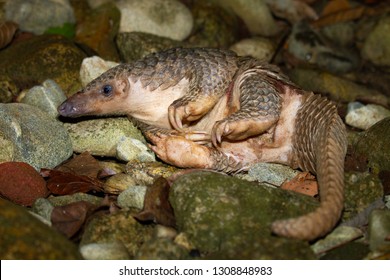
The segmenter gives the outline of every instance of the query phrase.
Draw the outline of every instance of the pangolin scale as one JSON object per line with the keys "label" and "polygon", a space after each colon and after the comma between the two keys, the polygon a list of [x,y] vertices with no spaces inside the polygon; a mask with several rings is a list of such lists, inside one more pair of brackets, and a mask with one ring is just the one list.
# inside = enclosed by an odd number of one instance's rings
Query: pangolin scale
{"label": "pangolin scale", "polygon": [[137,124],[151,144],[151,148],[163,161],[184,168],[206,168],[230,172],[245,170],[251,165],[257,162],[276,162],[316,174],[320,190],[320,206],[313,212],[300,217],[276,221],[271,225],[272,231],[278,235],[306,240],[313,240],[326,234],[335,226],[343,210],[344,164],[347,143],[345,127],[337,112],[336,107],[325,98],[301,89],[295,85],[275,66],[262,62],[250,57],[240,57],[231,51],[215,49],[197,48],[190,49],[176,48],[149,55],[142,59],[128,64],[122,64],[107,71],[87,85],[84,89],[72,96],[59,107],[59,113],[64,116],[73,117],[84,115],[126,115]]}

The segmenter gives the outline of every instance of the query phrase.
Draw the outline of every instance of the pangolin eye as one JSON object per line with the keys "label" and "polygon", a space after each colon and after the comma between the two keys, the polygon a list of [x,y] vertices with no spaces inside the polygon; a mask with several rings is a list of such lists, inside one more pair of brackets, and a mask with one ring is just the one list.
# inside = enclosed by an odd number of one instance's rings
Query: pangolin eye
{"label": "pangolin eye", "polygon": [[104,95],[109,96],[111,94],[112,90],[112,86],[110,85],[104,85],[102,89],[102,91]]}

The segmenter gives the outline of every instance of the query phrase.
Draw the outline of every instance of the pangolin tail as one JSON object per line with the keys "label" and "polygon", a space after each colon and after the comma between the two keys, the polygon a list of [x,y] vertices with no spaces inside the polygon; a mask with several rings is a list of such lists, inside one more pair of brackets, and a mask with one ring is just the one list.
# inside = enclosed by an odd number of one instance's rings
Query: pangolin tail
{"label": "pangolin tail", "polygon": [[344,199],[344,161],[347,147],[346,132],[345,127],[341,119],[337,113],[336,107],[325,98],[310,93],[298,113],[296,124],[296,136],[294,140],[294,150],[297,156],[300,168],[304,170],[316,173],[319,186],[320,198],[320,206],[314,211],[306,215],[291,219],[275,221],[272,225],[272,231],[276,234],[282,236],[305,240],[313,240],[324,235],[334,228],[340,217],[342,212]]}

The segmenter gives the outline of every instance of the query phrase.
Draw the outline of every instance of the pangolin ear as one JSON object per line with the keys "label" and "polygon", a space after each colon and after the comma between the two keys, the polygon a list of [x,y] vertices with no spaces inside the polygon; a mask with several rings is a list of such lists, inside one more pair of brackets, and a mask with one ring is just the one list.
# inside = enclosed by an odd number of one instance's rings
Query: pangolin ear
{"label": "pangolin ear", "polygon": [[130,84],[129,80],[125,78],[126,79],[121,79],[118,83],[118,88],[121,94],[125,94],[129,92],[130,88]]}

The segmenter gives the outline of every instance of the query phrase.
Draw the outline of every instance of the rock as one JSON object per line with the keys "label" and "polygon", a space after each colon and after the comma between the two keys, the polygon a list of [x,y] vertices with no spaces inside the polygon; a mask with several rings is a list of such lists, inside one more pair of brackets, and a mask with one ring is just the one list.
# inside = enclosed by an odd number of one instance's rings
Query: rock
{"label": "rock", "polygon": [[112,0],[87,0],[88,3],[90,7],[94,9],[106,3],[112,2]]}
{"label": "rock", "polygon": [[126,166],[126,173],[130,175],[138,184],[145,185],[151,185],[157,177],[167,178],[174,174],[178,170],[176,167],[159,162],[158,161],[154,162],[142,162],[135,160],[128,162]]}
{"label": "rock", "polygon": [[372,104],[364,105],[358,102],[353,102],[348,105],[348,111],[345,120],[348,125],[361,129],[365,130],[386,117],[390,117],[390,110],[387,109],[379,105]]}
{"label": "rock", "polygon": [[[72,145],[71,140],[67,132],[61,123],[55,120],[45,113],[41,112],[38,108],[26,104],[14,103],[8,104],[0,104],[0,129],[5,139],[13,143],[13,152],[12,157],[6,161],[20,161],[28,163],[37,169],[44,168],[53,168],[68,158],[72,155]],[[4,154],[0,158],[5,158]]]}
{"label": "rock", "polygon": [[184,40],[190,33],[193,26],[193,19],[191,13],[185,5],[178,1],[174,0],[152,0],[148,1],[136,0],[118,0],[117,5],[121,13],[121,19],[119,32],[144,32],[170,38],[176,40]]}
{"label": "rock", "polygon": [[0,257],[2,260],[7,259],[19,260],[34,259],[46,260],[53,259],[80,259],[81,257],[76,246],[62,235],[41,222],[35,218],[27,211],[23,208],[5,200],[0,198],[0,221],[1,227],[0,248],[1,246]]}
{"label": "rock", "polygon": [[358,68],[360,64],[360,58],[357,51],[356,51],[351,47],[343,47],[334,43],[329,39],[324,37],[319,31],[305,22],[300,22],[294,25],[285,45],[284,55],[288,63],[297,66],[305,65],[306,67],[319,68],[329,72],[339,74],[346,73]]}
{"label": "rock", "polygon": [[190,242],[200,253],[207,252],[207,258],[228,259],[310,259],[314,256],[307,243],[273,236],[270,230],[270,223],[276,219],[297,216],[312,210],[318,205],[315,200],[309,197],[243,180],[212,172],[194,172],[177,178],[171,187],[170,200],[175,213],[177,228],[180,234],[185,234]]}
{"label": "rock", "polygon": [[118,142],[117,149],[117,155],[118,159],[122,160],[127,162],[133,160],[138,160],[141,162],[151,162],[156,160],[154,154],[144,143],[139,140],[131,138],[123,138]]}
{"label": "rock", "polygon": [[47,224],[51,226],[51,216],[54,206],[48,199],[44,198],[37,198],[31,208],[32,213],[34,213],[39,216],[46,221]]}
{"label": "rock", "polygon": [[369,166],[375,170],[390,170],[390,128],[390,118],[386,118],[372,126],[357,137],[356,141],[353,145],[353,150],[358,158],[360,156],[367,159]]}
{"label": "rock", "polygon": [[331,99],[349,102],[360,100],[363,100],[368,103],[381,104],[385,105],[390,104],[389,98],[378,91],[363,86],[346,79],[340,77],[326,72],[321,72],[316,70],[300,68],[295,68],[286,72],[292,81],[306,90],[313,91],[319,93],[326,93],[330,95]]}
{"label": "rock", "polygon": [[41,197],[46,197],[48,194],[48,190],[46,187],[46,182],[40,175],[33,167],[23,162],[6,162],[4,163],[0,163],[0,195],[4,197],[17,204],[24,206],[31,206],[35,200]]}
{"label": "rock", "polygon": [[390,209],[376,209],[371,212],[369,220],[369,226],[368,230],[369,238],[370,249],[375,252],[381,252],[385,253],[390,251],[390,241],[388,238],[390,235]]}
{"label": "rock", "polygon": [[104,185],[104,189],[106,193],[118,194],[124,191],[130,187],[134,187],[136,184],[135,180],[130,176],[126,174],[122,173],[120,173],[112,176],[108,178]]}
{"label": "rock", "polygon": [[132,208],[143,209],[144,205],[144,200],[147,188],[146,186],[140,185],[135,185],[128,188],[118,195],[117,202],[119,207],[124,208]]}
{"label": "rock", "polygon": [[119,35],[116,38],[116,43],[121,57],[125,62],[129,62],[134,61],[140,59],[149,54],[155,52],[175,47],[182,47],[189,46],[187,43],[156,35],[138,32],[125,32],[117,34]]}
{"label": "rock", "polygon": [[259,163],[252,165],[248,171],[248,173],[243,175],[239,175],[238,177],[249,181],[256,181],[270,184],[274,186],[278,186],[282,185],[284,181],[293,179],[297,175],[299,174],[299,171],[291,169],[290,167],[284,165],[271,163]]}
{"label": "rock", "polygon": [[88,202],[97,206],[101,205],[103,198],[97,196],[84,193],[76,193],[72,195],[51,196],[50,196],[46,199],[54,206],[64,206],[75,202],[84,201]]}
{"label": "rock", "polygon": [[97,56],[92,56],[94,57],[89,57],[84,59],[82,62],[80,69],[80,79],[83,87],[84,87],[90,82],[111,68],[118,65],[118,63],[116,62],[111,61],[107,61]]}
{"label": "rock", "polygon": [[193,46],[202,47],[227,48],[237,40],[239,28],[238,29],[239,24],[237,16],[232,12],[225,9],[221,9],[221,7],[211,1],[205,0],[194,1],[191,11],[194,18],[194,26],[190,36],[185,40]]}
{"label": "rock", "polygon": [[8,103],[12,102],[13,98],[17,95],[20,90],[19,89],[16,85],[15,83],[8,75],[0,74],[0,103]]}
{"label": "rock", "polygon": [[41,109],[41,110],[54,118],[58,116],[57,108],[66,98],[64,93],[57,83],[50,79],[43,82],[41,86],[36,86],[27,91],[27,92],[22,98],[20,102],[34,106]]}
{"label": "rock", "polygon": [[312,249],[316,255],[320,255],[336,247],[338,247],[346,243],[357,239],[358,238],[363,236],[363,231],[357,228],[346,226],[339,226],[333,230],[333,232],[328,235],[323,239],[319,240],[311,246]]}
{"label": "rock", "polygon": [[88,244],[115,244],[119,243],[124,245],[131,259],[134,258],[142,244],[151,239],[153,234],[153,228],[150,226],[144,226],[138,223],[132,216],[131,212],[122,210],[114,214],[96,216],[87,226],[81,240],[80,247],[82,247]]}
{"label": "rock", "polygon": [[276,50],[274,43],[270,40],[266,38],[256,37],[251,37],[253,38],[244,39],[236,43],[229,48],[236,53],[241,56],[251,56],[260,60],[270,62],[273,57]]}
{"label": "rock", "polygon": [[390,16],[386,16],[379,20],[377,24],[372,31],[368,33],[368,35],[365,40],[362,47],[361,52],[362,57],[366,59],[379,66],[390,66],[390,35],[388,31],[390,28]]}
{"label": "rock", "polygon": [[142,245],[136,255],[134,259],[141,260],[186,260],[192,259],[188,251],[184,248],[174,243],[172,240],[163,238],[155,238],[150,240],[149,240]]}
{"label": "rock", "polygon": [[279,27],[277,26],[276,22],[272,16],[270,11],[265,1],[263,0],[216,0],[216,3],[229,10],[233,10],[244,22],[249,30],[253,35],[257,35],[270,36],[275,35],[279,31]]}
{"label": "rock", "polygon": [[28,89],[35,85],[42,84],[45,80],[50,79],[54,80],[66,93],[73,93],[81,87],[79,80],[79,71],[81,63],[85,55],[73,42],[61,36],[55,35],[34,36],[30,39],[22,41],[17,44],[13,44],[0,52],[0,75],[7,75],[16,86],[20,89]]}
{"label": "rock", "polygon": [[363,211],[375,201],[379,198],[383,196],[383,188],[381,183],[377,176],[372,175],[367,172],[363,173],[357,172],[352,173],[346,173],[345,178],[345,197],[343,217],[342,216],[343,221],[349,220],[359,213]]}
{"label": "rock", "polygon": [[75,41],[84,44],[96,52],[101,57],[108,60],[119,61],[119,56],[115,44],[114,39],[119,29],[120,18],[121,16],[120,12],[114,3],[107,3],[95,9],[88,10],[84,15],[80,23],[78,23]]}
{"label": "rock", "polygon": [[[94,155],[100,156],[115,157],[117,156],[117,145],[125,138],[131,138],[146,142],[138,129],[126,118],[122,118],[113,118],[95,119],[83,121],[76,123],[66,123],[65,126],[72,140],[73,148],[74,152],[81,153],[87,151]],[[133,147],[129,147],[129,149],[133,149]]]}
{"label": "rock", "polygon": [[126,260],[130,259],[129,253],[128,253],[126,248],[123,244],[119,243],[106,243],[108,244],[100,243],[102,244],[97,243],[93,243],[80,246],[80,252],[84,259],[89,260]]}
{"label": "rock", "polygon": [[44,33],[44,31],[51,27],[58,27],[62,26],[66,23],[75,23],[75,20],[73,10],[68,0],[32,0],[28,1],[20,0],[14,0],[10,1],[6,1],[4,8],[6,17],[6,19],[16,22],[21,30],[31,32],[39,35]]}

